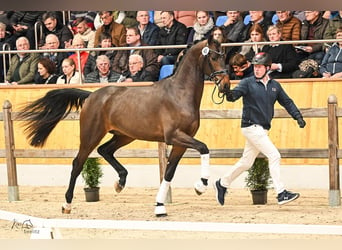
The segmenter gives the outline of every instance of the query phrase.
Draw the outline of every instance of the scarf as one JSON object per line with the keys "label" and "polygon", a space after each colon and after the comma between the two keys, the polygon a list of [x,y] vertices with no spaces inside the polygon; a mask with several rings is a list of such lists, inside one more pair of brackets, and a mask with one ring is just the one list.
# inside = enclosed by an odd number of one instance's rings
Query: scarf
{"label": "scarf", "polygon": [[200,25],[197,21],[194,25],[194,29],[195,33],[194,34],[193,41],[202,40],[209,31],[214,27],[214,23],[211,17],[208,21],[204,26],[200,26]]}

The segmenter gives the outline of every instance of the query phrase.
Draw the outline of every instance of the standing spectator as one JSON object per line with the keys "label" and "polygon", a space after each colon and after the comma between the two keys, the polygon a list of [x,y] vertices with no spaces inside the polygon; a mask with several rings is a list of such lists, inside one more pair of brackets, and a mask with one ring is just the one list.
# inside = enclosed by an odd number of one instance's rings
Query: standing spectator
{"label": "standing spectator", "polygon": [[58,52],[54,51],[57,50],[59,48],[60,44],[58,37],[54,34],[48,34],[46,37],[44,46],[46,49],[53,50],[50,52],[44,52],[42,56],[45,57],[49,58],[51,61],[55,63],[57,72],[56,70],[57,75],[60,75],[62,72],[62,63],[64,59],[68,57],[68,53],[64,52]]}
{"label": "standing spectator", "polygon": [[214,25],[213,19],[209,16],[209,12],[207,11],[197,11],[196,14],[196,21],[194,24],[193,28],[191,28],[188,36],[187,43],[190,44],[194,43],[198,41],[204,40],[208,38]]}
{"label": "standing spectator", "polygon": [[188,28],[192,28],[197,20],[196,13],[196,11],[174,11],[174,14],[175,18],[178,22],[182,23]]}
{"label": "standing spectator", "polygon": [[[267,52],[271,56],[272,62],[270,69],[270,76],[275,79],[278,78],[292,78],[292,73],[298,69],[299,62],[299,58],[292,44],[272,44],[270,45],[265,45],[262,49],[263,52]],[[269,40],[273,42],[281,41],[281,33],[278,27],[274,25],[268,27],[267,33]]]}
{"label": "standing spectator", "polygon": [[149,19],[150,19],[149,12],[147,11],[138,11],[137,14],[137,18],[138,24],[137,26],[140,32],[142,41],[146,44],[151,46],[159,44],[158,43],[159,31],[159,27],[155,24],[150,22]]}
{"label": "standing spectator", "polygon": [[65,44],[67,43],[71,43],[71,42],[73,38],[73,34],[67,25],[62,25],[64,24],[60,21],[56,12],[51,11],[43,14],[42,18],[43,22],[43,29],[42,42],[40,43],[41,47],[44,40],[45,41],[46,36],[50,34],[54,34],[58,37],[59,43],[59,48],[65,48]]}
{"label": "standing spectator", "polygon": [[[328,50],[324,57],[320,66],[320,72],[324,78],[342,78],[342,41],[339,41],[341,42],[334,43]],[[337,29],[336,34],[336,39],[340,39],[342,40],[342,26],[341,26]]]}
{"label": "standing spectator", "polygon": [[62,63],[62,68],[63,74],[60,76],[58,78],[56,83],[59,84],[80,84],[82,79],[82,78],[81,74],[77,71],[76,70],[76,66],[73,60],[69,58],[65,58]]}
{"label": "standing spectator", "polygon": [[[80,58],[81,70],[79,68],[78,57],[78,53],[75,52],[75,53],[69,56],[74,62],[76,66],[76,70],[81,72],[82,74],[84,71],[84,67],[87,61],[89,54],[89,52],[87,51],[80,51],[79,56],[80,54]],[[76,49],[80,49],[85,48],[85,44],[82,38],[81,37],[78,37],[74,38],[72,43],[72,47]]]}
{"label": "standing spectator", "polygon": [[[88,58],[83,71],[84,76],[86,76],[90,73],[96,70],[96,58],[100,55],[106,55],[109,59],[111,63],[111,66],[114,60],[115,56],[116,55],[118,51],[114,50],[99,50],[98,51],[94,51],[94,52],[89,54]],[[114,46],[111,41],[111,35],[107,33],[102,33],[100,36],[100,43],[98,47],[99,48],[109,48],[114,47]]]}
{"label": "standing spectator", "polygon": [[99,44],[99,38],[101,33],[108,33],[111,35],[112,39],[112,43],[117,47],[121,47],[125,45],[126,35],[126,31],[125,26],[114,21],[112,14],[112,11],[102,11],[98,13],[103,23],[103,25],[99,27],[96,31],[95,36],[95,40],[94,45],[96,48]]}
{"label": "standing spectator", "polygon": [[56,71],[56,67],[54,63],[49,59],[45,57],[39,59],[37,69],[37,74],[35,74],[34,81],[37,84],[52,84],[56,83],[58,77],[55,73]]}
{"label": "standing spectator", "polygon": [[105,55],[99,55],[96,60],[96,70],[88,74],[85,78],[85,83],[103,83],[116,82],[120,79],[120,74],[111,70],[111,67],[109,58]]}
{"label": "standing spectator", "polygon": [[246,25],[244,31],[242,32],[242,36],[243,40],[249,39],[248,38],[249,33],[250,35],[250,30],[253,25],[255,24],[259,24],[263,32],[263,36],[265,37],[268,35],[266,34],[268,26],[272,25],[272,23],[270,19],[264,18],[264,12],[262,11],[249,11],[250,18],[250,22]]}
{"label": "standing spectator", "polygon": [[[161,14],[162,21],[164,26],[160,29],[159,36],[159,45],[177,45],[186,44],[187,38],[187,29],[185,25],[175,20],[173,11],[162,11]],[[160,49],[155,51],[158,55],[158,61],[162,65],[171,64],[175,63],[178,55],[182,49],[180,48],[169,48],[165,49]]]}
{"label": "standing spectator", "polygon": [[[301,40],[318,40],[323,39],[324,33],[329,22],[329,20],[323,18],[320,11],[305,11],[306,20],[303,21],[301,29]],[[302,61],[308,59],[314,59],[319,65],[324,57],[323,44],[321,43],[317,43],[315,44],[311,43],[309,44],[302,44],[304,45],[301,49],[297,50],[297,54],[298,53]]]}
{"label": "standing spectator", "polygon": [[276,25],[279,29],[282,35],[281,39],[285,41],[296,40],[300,40],[301,28],[301,22],[298,18],[294,17],[291,13],[291,11],[276,11],[276,15],[278,16],[278,20],[276,24]]}
{"label": "standing spectator", "polygon": [[22,50],[29,50],[30,48],[29,40],[23,36],[16,39],[16,47],[18,52],[16,55],[12,56],[10,66],[6,78],[6,82],[14,85],[21,84],[30,84],[34,82],[34,77],[37,67],[39,56],[37,53],[29,53],[19,52]]}
{"label": "standing spectator", "polygon": [[243,79],[239,83],[233,90],[227,90],[226,95],[227,101],[233,102],[243,97],[243,107],[241,125],[241,130],[246,140],[244,151],[242,156],[238,162],[234,165],[232,171],[224,175],[215,182],[216,198],[220,205],[224,205],[226,192],[233,181],[245,171],[251,168],[257,156],[261,152],[268,158],[269,164],[269,168],[275,190],[277,194],[277,200],[279,205],[285,204],[298,198],[300,194],[287,191],[280,177],[280,164],[281,156],[279,152],[268,136],[274,111],[274,105],[276,101],[285,108],[292,118],[296,120],[300,128],[304,128],[306,124],[299,110],[294,103],[281,86],[276,80],[270,79],[267,73],[272,63],[270,56],[266,53],[262,52],[256,55],[251,62],[254,64],[254,76]]}
{"label": "standing spectator", "polygon": [[30,48],[35,48],[35,40],[34,29],[35,23],[41,21],[43,13],[45,12],[42,11],[13,11],[15,12],[11,15],[10,20],[11,26],[13,30],[13,34],[14,42],[18,37],[23,36],[27,37],[30,43]]}
{"label": "standing spectator", "polygon": [[[250,38],[245,42],[264,42],[265,40],[263,31],[261,26],[257,23],[255,24],[253,24],[250,29],[250,35],[249,33]],[[254,56],[261,51],[264,45],[256,45],[258,46],[250,45],[243,45],[241,48],[240,54],[245,55],[248,61],[251,61]]]}
{"label": "standing spectator", "polygon": [[144,61],[141,55],[137,54],[133,54],[129,56],[129,70],[125,76],[125,82],[138,82],[153,81],[157,80],[152,76],[150,71],[148,71],[144,70]]}
{"label": "standing spectator", "polygon": [[[112,70],[113,70],[121,74],[125,74],[129,69],[128,64],[130,54],[137,54],[141,55],[144,61],[143,66],[144,64],[144,70],[150,72],[150,73],[154,80],[157,80],[159,75],[159,70],[160,66],[157,60],[157,56],[153,50],[147,49],[140,50],[138,49],[133,49],[129,50],[122,50],[118,51],[116,55],[112,64]],[[132,47],[137,47],[146,45],[142,43],[140,33],[137,27],[127,28],[126,35],[126,39],[127,45],[125,46]]]}
{"label": "standing spectator", "polygon": [[73,22],[74,28],[75,26],[76,34],[74,35],[74,39],[79,38],[80,38],[84,41],[86,49],[87,48],[93,48],[94,46],[95,35],[95,31],[94,31],[89,27],[88,23],[84,17],[79,17]]}

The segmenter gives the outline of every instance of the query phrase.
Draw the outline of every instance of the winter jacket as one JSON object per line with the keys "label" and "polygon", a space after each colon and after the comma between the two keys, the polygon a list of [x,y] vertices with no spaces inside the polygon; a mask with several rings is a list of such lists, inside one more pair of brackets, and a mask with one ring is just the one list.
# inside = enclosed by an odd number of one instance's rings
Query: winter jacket
{"label": "winter jacket", "polygon": [[323,38],[326,39],[336,39],[336,32],[338,28],[342,26],[342,17],[339,15],[338,15],[332,19],[329,20],[329,23],[326,28],[324,34]]}
{"label": "winter jacket", "polygon": [[332,74],[330,75],[334,75],[336,73],[342,72],[342,50],[336,42],[327,52],[324,57],[320,66],[320,73],[323,74],[324,72],[328,72]]}
{"label": "winter jacket", "polygon": [[292,16],[286,20],[283,22],[282,23],[279,19],[276,24],[276,25],[279,29],[281,31],[281,35],[282,39],[286,41],[293,40],[300,40],[301,36],[301,21],[297,18],[293,16]]}
{"label": "winter jacket", "polygon": [[60,44],[59,48],[65,49],[65,42],[69,41],[73,39],[73,34],[69,28],[67,27],[69,26],[63,25],[57,18],[57,23],[56,28],[52,31],[48,30],[43,24],[43,32],[42,39],[40,43],[40,47],[41,46],[45,43],[45,39],[48,34],[54,34],[58,37]]}
{"label": "winter jacket", "polygon": [[7,81],[12,82],[14,81],[14,75],[17,67],[20,63],[18,74],[19,72],[19,76],[20,80],[16,82],[19,84],[30,84],[34,83],[34,76],[37,69],[38,61],[40,56],[36,53],[28,53],[30,54],[26,54],[21,63],[19,57],[17,54],[11,57],[11,63],[6,77]]}
{"label": "winter jacket", "polygon": [[[85,78],[85,83],[100,83],[100,78],[99,71],[97,70],[94,71],[88,74]],[[108,82],[117,82],[120,77],[120,74],[116,73],[118,72],[110,71],[109,75],[108,76]]]}
{"label": "winter jacket", "polygon": [[142,35],[141,36],[142,41],[146,44],[151,46],[156,45],[158,44],[159,40],[159,31],[160,29],[156,24],[149,22],[146,27]]}
{"label": "winter jacket", "polygon": [[96,31],[95,35],[95,39],[94,46],[97,47],[99,46],[100,42],[99,43],[100,34],[104,33],[106,32],[110,34],[112,38],[112,45],[113,43],[116,47],[120,47],[125,46],[126,42],[126,29],[124,25],[117,23],[114,20],[109,26],[101,25]]}

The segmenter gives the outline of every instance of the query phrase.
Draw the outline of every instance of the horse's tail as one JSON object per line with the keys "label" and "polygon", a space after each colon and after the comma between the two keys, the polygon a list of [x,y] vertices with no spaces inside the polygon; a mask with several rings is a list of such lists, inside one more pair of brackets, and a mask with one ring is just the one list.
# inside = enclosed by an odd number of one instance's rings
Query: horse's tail
{"label": "horse's tail", "polygon": [[47,138],[58,122],[67,116],[71,112],[73,108],[77,111],[81,108],[85,100],[92,92],[84,90],[71,88],[72,89],[58,89],[47,92],[45,96],[29,104],[21,109],[19,117],[26,120],[25,126],[26,124],[25,132],[27,133],[27,137],[31,146],[38,147],[43,147]]}

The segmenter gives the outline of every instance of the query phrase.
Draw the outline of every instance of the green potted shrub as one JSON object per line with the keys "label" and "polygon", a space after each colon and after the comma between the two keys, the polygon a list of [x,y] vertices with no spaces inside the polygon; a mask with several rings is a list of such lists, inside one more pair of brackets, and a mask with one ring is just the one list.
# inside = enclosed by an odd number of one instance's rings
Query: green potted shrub
{"label": "green potted shrub", "polygon": [[266,158],[256,158],[254,163],[252,167],[248,170],[248,172],[247,176],[245,180],[246,181],[246,185],[250,190],[252,195],[253,203],[254,204],[266,204],[267,202],[267,197],[268,187],[270,186],[271,182],[270,174],[268,164],[268,159]]}
{"label": "green potted shrub", "polygon": [[85,182],[85,188],[84,188],[86,200],[88,202],[92,202],[99,201],[99,190],[100,178],[104,175],[100,166],[100,162],[99,158],[88,158],[85,163],[82,170],[81,174]]}

